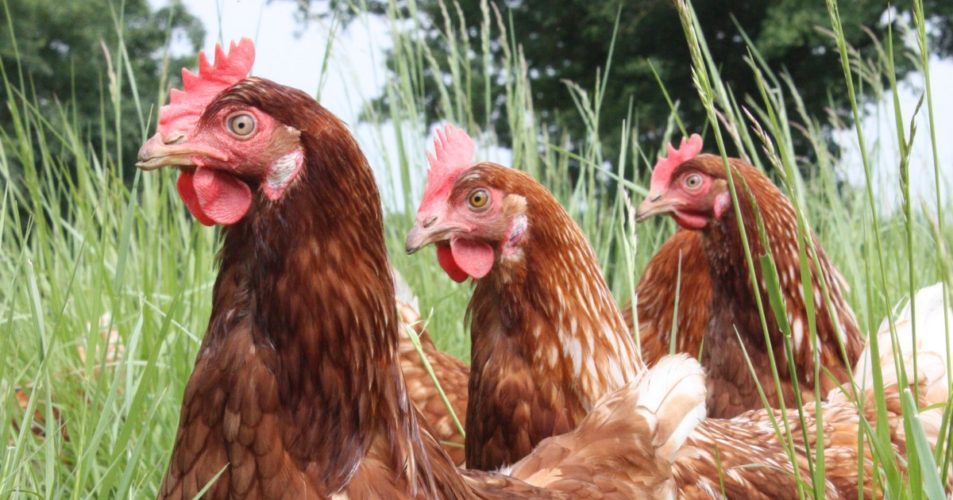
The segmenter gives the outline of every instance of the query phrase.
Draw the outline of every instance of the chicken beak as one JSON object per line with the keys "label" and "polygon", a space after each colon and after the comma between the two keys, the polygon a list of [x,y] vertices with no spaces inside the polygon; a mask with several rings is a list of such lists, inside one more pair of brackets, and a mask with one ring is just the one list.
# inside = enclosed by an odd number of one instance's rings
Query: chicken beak
{"label": "chicken beak", "polygon": [[640,223],[655,215],[664,214],[671,212],[674,206],[673,202],[667,199],[660,193],[650,193],[648,197],[639,205],[636,216],[636,222]]}
{"label": "chicken beak", "polygon": [[226,160],[225,155],[210,147],[193,145],[188,143],[184,134],[177,133],[164,138],[161,133],[157,133],[141,146],[138,155],[137,168],[148,171],[171,166],[195,166],[194,158],[198,156],[218,161]]}
{"label": "chicken beak", "polygon": [[437,216],[432,216],[422,221],[418,220],[407,235],[405,242],[405,249],[408,255],[412,254],[427,245],[446,239],[449,233],[455,228],[447,225],[436,224],[437,220]]}

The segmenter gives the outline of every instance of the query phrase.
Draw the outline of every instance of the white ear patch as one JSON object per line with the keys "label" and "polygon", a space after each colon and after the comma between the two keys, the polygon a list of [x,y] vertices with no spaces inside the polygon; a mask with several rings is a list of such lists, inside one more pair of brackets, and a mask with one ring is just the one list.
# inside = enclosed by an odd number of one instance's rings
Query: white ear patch
{"label": "white ear patch", "polygon": [[284,191],[301,170],[304,159],[303,152],[299,147],[291,152],[279,158],[272,163],[269,169],[265,182],[262,187],[264,194],[272,201],[278,200],[282,195]]}
{"label": "white ear patch", "polygon": [[522,214],[516,217],[515,217],[511,224],[510,229],[508,233],[507,244],[511,246],[518,244],[526,230],[528,226],[528,221],[526,216]]}
{"label": "white ear patch", "polygon": [[526,215],[520,214],[514,218],[507,232],[507,239],[503,246],[502,251],[503,257],[508,258],[518,258],[522,256],[519,245],[528,227],[528,221]]}
{"label": "white ear patch", "polygon": [[717,194],[714,203],[714,213],[716,219],[720,219],[724,213],[731,205],[731,195],[728,191]]}

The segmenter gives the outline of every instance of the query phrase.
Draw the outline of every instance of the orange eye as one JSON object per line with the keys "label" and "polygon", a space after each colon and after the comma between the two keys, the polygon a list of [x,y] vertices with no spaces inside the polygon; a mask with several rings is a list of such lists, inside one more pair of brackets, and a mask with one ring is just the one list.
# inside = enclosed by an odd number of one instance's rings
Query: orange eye
{"label": "orange eye", "polygon": [[489,193],[484,189],[475,189],[467,196],[467,203],[472,210],[481,211],[487,208],[489,200]]}
{"label": "orange eye", "polygon": [[685,188],[691,191],[695,191],[701,187],[703,183],[703,177],[699,174],[696,173],[686,176],[683,182]]}
{"label": "orange eye", "polygon": [[226,120],[226,127],[231,134],[240,139],[247,139],[256,131],[256,121],[253,114],[246,112],[237,112],[228,116]]}

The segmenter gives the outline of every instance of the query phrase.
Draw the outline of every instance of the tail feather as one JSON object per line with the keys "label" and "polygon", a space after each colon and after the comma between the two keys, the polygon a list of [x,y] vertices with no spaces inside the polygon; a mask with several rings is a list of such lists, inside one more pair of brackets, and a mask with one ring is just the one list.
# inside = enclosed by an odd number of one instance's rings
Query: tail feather
{"label": "tail feather", "polygon": [[656,447],[656,455],[672,462],[688,436],[706,416],[706,389],[704,372],[701,366],[695,359],[683,354],[663,357],[650,369],[642,374],[637,385],[638,399],[636,404],[637,408],[647,410],[655,415],[658,425],[653,443]]}
{"label": "tail feather", "polygon": [[[918,373],[916,379],[922,387],[924,383],[935,391],[931,397],[946,399],[949,391],[944,381],[941,387],[933,387],[940,381],[946,378],[948,372],[950,358],[947,347],[953,333],[953,310],[944,307],[943,287],[941,282],[919,290],[912,301],[903,308],[894,322],[896,333],[897,346],[893,344],[889,319],[883,319],[877,334],[880,361],[885,385],[899,383],[899,377],[894,360],[901,359],[909,377],[913,378],[913,357],[916,353]],[[861,383],[872,384],[871,348],[869,343],[855,368],[855,378]],[[916,322],[915,327],[911,319],[914,302],[916,307]],[[933,403],[941,401],[932,398]]]}
{"label": "tail feather", "polygon": [[[902,366],[909,383],[916,386],[921,408],[925,408],[949,401],[951,366],[948,344],[953,343],[953,310],[944,306],[944,288],[941,282],[919,290],[911,302],[904,307],[894,321],[897,342],[894,346],[888,319],[883,320],[877,334],[880,365],[884,387],[897,386],[900,382],[899,366]],[[869,389],[873,387],[873,369],[871,348],[869,343],[855,368],[855,378],[858,384]],[[935,443],[942,419],[942,408],[922,409],[919,419],[930,441]],[[913,311],[911,304],[915,304],[916,322],[912,321]],[[914,356],[916,356],[916,373],[914,373]]]}

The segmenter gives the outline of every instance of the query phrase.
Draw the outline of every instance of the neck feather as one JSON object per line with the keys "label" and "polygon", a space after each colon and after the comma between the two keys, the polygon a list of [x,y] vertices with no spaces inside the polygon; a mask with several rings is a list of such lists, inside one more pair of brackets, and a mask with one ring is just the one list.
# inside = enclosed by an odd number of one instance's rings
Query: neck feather
{"label": "neck feather", "polygon": [[289,451],[304,461],[326,467],[320,472],[332,492],[344,486],[357,469],[375,438],[382,436],[393,444],[390,450],[394,471],[403,471],[405,463],[413,463],[413,445],[417,430],[408,405],[395,355],[398,329],[392,282],[383,239],[381,208],[371,170],[350,135],[332,118],[324,128],[301,134],[308,164],[280,201],[273,203],[259,201],[242,221],[226,229],[209,337],[226,337],[239,320],[250,323],[254,345],[273,371],[278,382],[278,397],[289,426],[301,435]]}
{"label": "neck feather", "polygon": [[[768,244],[775,263],[796,358],[810,364],[814,357],[810,351],[808,320],[804,302],[805,295],[802,285],[796,216],[792,204],[768,178],[754,167],[738,162],[733,163],[740,208],[750,250],[755,263],[756,280],[768,321],[769,332],[778,333],[780,329],[768,301],[766,282],[758,260],[768,252],[759,233],[756,210],[761,214]],[[730,208],[721,220],[704,231],[705,248],[715,289],[713,309],[732,309],[736,312],[732,321],[742,335],[746,335],[760,343],[763,337],[752,288],[750,275],[734,210]],[[837,364],[836,359],[840,357],[837,342],[845,344],[849,364],[854,363],[860,351],[860,334],[853,315],[843,296],[844,282],[812,235],[813,244],[806,248],[810,265],[817,331],[822,343],[822,355]],[[821,279],[830,293],[835,314],[829,314],[822,295]],[[709,332],[733,331],[733,327],[715,322],[709,325]],[[822,269],[819,273],[813,263],[814,248]],[[780,341],[773,346],[780,352]]]}
{"label": "neck feather", "polygon": [[507,335],[526,346],[521,351],[540,376],[565,376],[587,411],[600,396],[629,381],[643,365],[616,303],[601,273],[595,254],[579,227],[549,193],[540,187],[526,194],[528,228],[523,238],[521,259],[500,263],[488,277],[478,283],[470,309],[474,332],[481,322],[492,323],[496,317]]}

